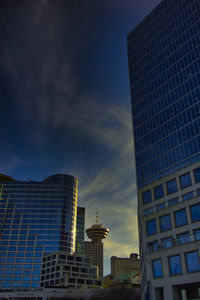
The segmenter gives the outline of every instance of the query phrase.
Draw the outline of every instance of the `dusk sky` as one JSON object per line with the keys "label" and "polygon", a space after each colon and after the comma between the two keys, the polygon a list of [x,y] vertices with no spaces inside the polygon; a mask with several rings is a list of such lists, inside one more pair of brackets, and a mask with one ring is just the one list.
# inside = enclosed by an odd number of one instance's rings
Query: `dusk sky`
{"label": "dusk sky", "polygon": [[1,123],[0,172],[20,180],[31,180],[39,181],[52,174],[61,173],[71,174],[79,179],[78,205],[86,208],[86,228],[95,223],[95,213],[98,208],[100,222],[111,230],[104,244],[104,274],[110,273],[110,256],[129,257],[131,252],[138,252],[137,217],[137,208],[130,93],[129,88],[126,36],[160,1],[158,0],[21,0],[0,0],[0,93],[1,97],[0,118]]}

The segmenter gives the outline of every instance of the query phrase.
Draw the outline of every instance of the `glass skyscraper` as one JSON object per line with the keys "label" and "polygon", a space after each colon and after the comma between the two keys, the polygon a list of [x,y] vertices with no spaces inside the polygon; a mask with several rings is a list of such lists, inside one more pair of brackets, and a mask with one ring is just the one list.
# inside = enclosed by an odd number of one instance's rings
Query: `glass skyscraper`
{"label": "glass skyscraper", "polygon": [[75,252],[76,221],[77,211],[77,203],[78,181],[75,177],[61,174],[51,176],[40,182],[29,181],[25,182],[19,181],[3,175],[0,176],[0,228],[1,232],[0,249],[0,289],[7,289],[36,288],[40,287],[40,281],[42,262],[43,256],[56,251],[63,251],[70,254]]}
{"label": "glass skyscraper", "polygon": [[133,124],[138,195],[138,214],[142,280],[142,300],[149,296],[153,299],[187,299],[200,297],[200,263],[199,254],[200,202],[200,67],[200,2],[196,0],[162,0],[158,6],[128,35],[128,55]]}
{"label": "glass skyscraper", "polygon": [[76,255],[84,256],[84,243],[85,225],[85,208],[83,207],[77,207],[77,217],[76,234]]}
{"label": "glass skyscraper", "polygon": [[128,51],[132,105],[133,122],[135,146],[135,151],[138,186],[141,187],[190,164],[200,160],[200,106],[199,99],[200,95],[199,86],[200,79],[199,66],[200,45],[199,24],[199,1],[172,0],[168,1],[164,0],[160,4],[144,21],[131,32],[128,37]]}

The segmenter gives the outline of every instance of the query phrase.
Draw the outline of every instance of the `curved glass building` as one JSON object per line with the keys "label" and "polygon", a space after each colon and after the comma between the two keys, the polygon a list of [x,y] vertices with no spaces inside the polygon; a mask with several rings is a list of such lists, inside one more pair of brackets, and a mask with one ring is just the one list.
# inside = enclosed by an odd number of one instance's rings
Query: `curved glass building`
{"label": "curved glass building", "polygon": [[31,288],[36,288],[40,286],[40,280],[42,264],[42,256],[57,251],[63,251],[70,254],[74,253],[75,249],[76,225],[78,181],[75,177],[68,175],[58,174],[49,177],[40,182],[31,181],[25,182],[19,181],[4,175],[0,175],[0,226],[1,230],[0,251],[0,288],[6,289]]}

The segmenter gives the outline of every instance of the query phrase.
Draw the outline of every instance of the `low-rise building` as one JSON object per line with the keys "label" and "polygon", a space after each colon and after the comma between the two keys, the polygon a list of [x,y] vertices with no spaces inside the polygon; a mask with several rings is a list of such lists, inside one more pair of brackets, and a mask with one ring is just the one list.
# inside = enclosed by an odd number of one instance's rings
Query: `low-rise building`
{"label": "low-rise building", "polygon": [[69,255],[64,252],[56,252],[49,255],[43,256],[42,270],[41,283],[41,287],[65,287],[73,289],[86,288],[102,287],[102,281],[98,277],[98,267],[91,265],[90,258],[72,255]]}
{"label": "low-rise building", "polygon": [[120,258],[116,256],[112,256],[111,259],[111,275],[113,278],[117,276],[125,273],[132,272],[140,273],[140,261],[139,257],[137,253],[132,253],[131,255],[130,253],[130,258]]}

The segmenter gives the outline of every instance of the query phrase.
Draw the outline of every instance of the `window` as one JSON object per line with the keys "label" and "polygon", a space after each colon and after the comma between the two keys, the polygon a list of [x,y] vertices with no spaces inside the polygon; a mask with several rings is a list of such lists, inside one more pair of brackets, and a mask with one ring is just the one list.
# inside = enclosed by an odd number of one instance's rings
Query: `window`
{"label": "window", "polygon": [[168,237],[163,239],[162,238],[162,243],[164,248],[171,248],[172,247],[172,243],[173,241],[172,237]]}
{"label": "window", "polygon": [[155,206],[155,210],[157,211],[161,210],[165,208],[165,202],[162,203]]}
{"label": "window", "polygon": [[200,204],[195,205],[190,207],[191,212],[192,222],[195,222],[200,220]]}
{"label": "window", "polygon": [[194,170],[195,183],[196,183],[200,182],[200,168],[198,168]]}
{"label": "window", "polygon": [[149,254],[151,252],[153,252],[158,250],[158,241],[152,241],[154,242],[149,242],[148,245],[148,250]]}
{"label": "window", "polygon": [[182,226],[187,224],[187,217],[186,210],[184,209],[182,209],[174,213],[175,219],[176,228],[177,227]]}
{"label": "window", "polygon": [[167,193],[168,195],[176,192],[177,190],[177,188],[176,179],[174,179],[168,182],[167,183]]}
{"label": "window", "polygon": [[195,240],[200,240],[200,229],[196,229],[195,231],[194,229]]}
{"label": "window", "polygon": [[169,213],[168,215],[167,215],[160,217],[160,231],[163,232],[171,229],[171,218]]}
{"label": "window", "polygon": [[186,253],[186,258],[187,268],[188,272],[193,272],[200,271],[200,267],[199,256],[198,251],[193,251],[195,252]]}
{"label": "window", "polygon": [[153,208],[151,207],[147,209],[145,209],[143,210],[143,214],[144,216],[149,214],[153,213]]}
{"label": "window", "polygon": [[178,234],[177,237],[180,244],[185,244],[190,242],[190,236],[189,232],[184,232],[186,233]]}
{"label": "window", "polygon": [[152,261],[153,271],[153,277],[155,278],[159,278],[163,277],[162,265],[162,261],[161,259],[157,259]]}
{"label": "window", "polygon": [[191,180],[190,173],[186,173],[188,174],[185,174],[179,177],[180,181],[181,190],[182,189],[186,188],[191,185]]}
{"label": "window", "polygon": [[170,206],[174,205],[179,202],[179,198],[177,197],[178,198],[174,198],[170,200],[168,200],[168,206]]}
{"label": "window", "polygon": [[169,262],[170,274],[173,275],[178,275],[182,273],[181,261],[180,256],[181,255],[175,255],[177,256],[173,256],[169,257]]}
{"label": "window", "polygon": [[146,227],[147,235],[149,236],[157,233],[156,223],[156,219],[151,219],[153,220],[150,220],[146,222]]}
{"label": "window", "polygon": [[194,192],[192,191],[188,193],[187,193],[182,196],[183,201],[186,201],[194,197]]}
{"label": "window", "polygon": [[163,185],[162,184],[154,188],[154,194],[155,200],[162,198],[164,196],[164,192]]}
{"label": "window", "polygon": [[151,190],[149,190],[142,193],[143,204],[145,204],[143,205],[150,203],[152,201],[151,196]]}

